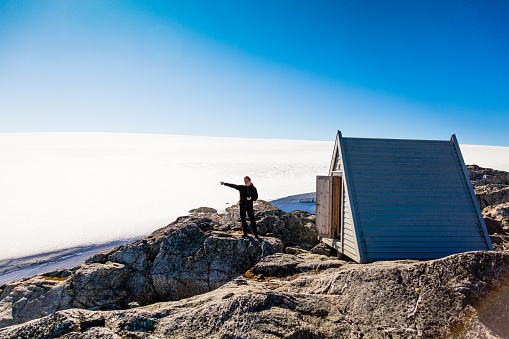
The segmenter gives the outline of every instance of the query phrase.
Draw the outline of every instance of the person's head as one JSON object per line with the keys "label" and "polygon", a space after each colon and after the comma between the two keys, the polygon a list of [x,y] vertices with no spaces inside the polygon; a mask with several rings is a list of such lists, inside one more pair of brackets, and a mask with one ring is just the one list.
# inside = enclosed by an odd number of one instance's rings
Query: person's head
{"label": "person's head", "polygon": [[246,186],[250,185],[251,183],[251,178],[249,176],[245,176],[244,178],[244,182]]}

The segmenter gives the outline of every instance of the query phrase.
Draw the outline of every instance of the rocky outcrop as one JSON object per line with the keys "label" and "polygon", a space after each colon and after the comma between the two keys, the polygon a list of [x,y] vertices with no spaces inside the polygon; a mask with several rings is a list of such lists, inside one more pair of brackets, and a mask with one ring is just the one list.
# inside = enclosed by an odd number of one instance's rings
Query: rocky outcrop
{"label": "rocky outcrop", "polygon": [[483,168],[476,165],[468,165],[467,167],[474,190],[479,204],[489,233],[495,250],[504,251],[509,249],[509,172],[500,171],[487,168]]}
{"label": "rocky outcrop", "polygon": [[254,203],[261,240],[242,236],[238,205],[230,207],[224,215],[211,208],[202,207],[189,211],[193,215],[181,217],[171,224],[156,231],[148,237],[93,255],[82,264],[70,269],[62,269],[16,281],[0,287],[0,327],[8,326],[39,318],[57,311],[73,308],[100,310],[124,309],[151,304],[157,302],[182,299],[214,290],[249,270],[263,257],[283,251],[285,246],[294,245],[311,249],[317,242],[317,234],[314,228],[314,215],[303,211],[287,213],[262,200]]}
{"label": "rocky outcrop", "polygon": [[[271,205],[267,202],[258,200],[254,204],[255,215],[257,223],[258,233],[262,235],[270,235],[278,238],[282,240],[285,246],[300,245],[311,247],[318,243],[317,233],[315,227],[315,222],[316,218],[315,214],[304,211],[285,212]],[[224,225],[220,229],[226,230],[231,229],[241,229],[241,225],[239,220],[240,210],[237,204],[227,209],[227,214],[219,222]]]}
{"label": "rocky outcrop", "polygon": [[[163,338],[361,338],[494,338],[509,337],[509,324],[507,320],[509,305],[509,252],[469,252],[427,262],[385,262],[363,265],[342,262],[339,267],[316,269],[301,273],[295,276],[266,279],[251,279],[241,276],[213,291],[183,300],[159,303],[127,310],[97,311],[78,309],[66,310],[23,324],[0,330],[0,338]],[[288,266],[297,267],[286,254],[264,257],[259,264],[283,273]],[[295,272],[293,268],[286,272],[290,274]]]}
{"label": "rocky outcrop", "polygon": [[[227,208],[226,209],[225,213],[217,213],[217,210],[209,207],[201,207],[194,209],[190,210],[189,213],[193,213],[193,217],[201,217],[208,218],[217,222],[223,225],[227,225],[230,227],[238,226],[236,227],[241,231],[240,220],[240,207],[238,203]],[[256,212],[273,211],[281,211],[279,209],[268,202],[260,199],[253,203],[253,208],[256,216]]]}
{"label": "rocky outcrop", "polygon": [[210,219],[189,216],[179,218],[169,225],[156,231],[148,237],[93,255],[82,264],[71,269],[56,270],[49,273],[15,281],[0,287],[0,327],[21,323],[32,319],[39,318],[56,311],[72,308],[95,309],[125,309],[129,307],[149,304],[160,301],[177,300],[208,292],[219,287],[245,272],[256,264],[262,257],[283,251],[283,244],[279,239],[271,237],[263,237],[259,240],[252,238],[243,238],[239,233],[214,230],[219,224]]}
{"label": "rocky outcrop", "polygon": [[509,185],[509,172],[502,171],[489,168],[484,168],[477,165],[467,165],[467,169],[472,182],[473,186],[477,187],[493,185],[500,185],[505,186]]}
{"label": "rocky outcrop", "polygon": [[[257,224],[258,233],[263,236],[277,237],[282,241],[285,247],[290,246],[297,246],[310,249],[319,242],[315,228],[315,222],[316,218],[315,214],[304,211],[285,212],[272,205],[268,202],[263,200],[256,200],[253,205]],[[218,223],[215,229],[223,231],[242,231],[240,219],[240,206],[237,204],[227,208],[224,214],[218,213],[213,209],[206,207],[190,210],[194,217],[208,218]],[[250,227],[249,220],[247,225]]]}

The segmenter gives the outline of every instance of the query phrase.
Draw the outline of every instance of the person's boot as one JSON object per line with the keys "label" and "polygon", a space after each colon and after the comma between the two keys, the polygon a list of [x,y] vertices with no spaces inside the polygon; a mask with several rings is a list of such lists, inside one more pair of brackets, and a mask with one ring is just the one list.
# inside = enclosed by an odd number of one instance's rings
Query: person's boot
{"label": "person's boot", "polygon": [[248,229],[247,224],[242,224],[243,236],[241,237],[246,238],[248,237]]}
{"label": "person's boot", "polygon": [[256,239],[259,239],[259,236],[257,230],[256,224],[252,223],[251,227],[253,231],[253,233]]}

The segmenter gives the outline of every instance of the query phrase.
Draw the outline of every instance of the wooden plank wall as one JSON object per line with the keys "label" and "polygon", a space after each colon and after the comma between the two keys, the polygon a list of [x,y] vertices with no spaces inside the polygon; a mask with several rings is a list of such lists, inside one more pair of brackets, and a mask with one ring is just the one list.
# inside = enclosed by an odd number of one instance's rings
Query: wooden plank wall
{"label": "wooden plank wall", "polygon": [[342,242],[343,249],[343,253],[347,256],[353,259],[357,259],[359,251],[358,251],[355,238],[355,232],[352,214],[348,196],[346,189],[343,189],[343,195],[342,193],[343,201],[343,231],[344,229],[343,238],[343,244]]}
{"label": "wooden plank wall", "polygon": [[[350,183],[357,205],[359,227],[363,236],[359,243],[363,240],[367,250],[369,261],[403,259],[433,259],[459,252],[488,249],[468,187],[463,176],[461,164],[453,144],[449,141],[423,141],[343,138],[344,149],[343,160],[349,168]],[[344,229],[344,251],[345,255],[354,254],[353,241],[352,237],[354,233],[349,206],[345,204],[343,215]]]}
{"label": "wooden plank wall", "polygon": [[342,177],[338,176],[333,176],[332,179],[332,230],[331,234],[333,239],[339,239],[341,230],[340,231],[341,225],[341,203],[342,205],[341,187]]}
{"label": "wooden plank wall", "polygon": [[332,213],[331,205],[331,201],[332,177],[328,176],[317,176],[316,189],[316,226],[318,234],[325,237],[332,238],[331,225],[331,211]]}

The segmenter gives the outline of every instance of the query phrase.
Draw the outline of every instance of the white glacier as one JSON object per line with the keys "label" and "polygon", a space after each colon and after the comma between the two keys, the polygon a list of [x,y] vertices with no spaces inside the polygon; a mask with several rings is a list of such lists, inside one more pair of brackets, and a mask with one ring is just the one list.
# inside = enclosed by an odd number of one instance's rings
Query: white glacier
{"label": "white glacier", "polygon": [[[15,258],[68,248],[128,239],[139,237],[167,224],[190,209],[200,206],[210,206],[220,210],[237,201],[237,192],[219,185],[219,181],[241,183],[243,176],[250,175],[260,194],[260,199],[269,200],[315,191],[315,175],[327,175],[335,133],[331,130],[330,141],[287,140],[116,133],[0,133],[0,259]],[[509,171],[509,147],[461,145],[465,163]],[[287,204],[296,202],[290,199],[281,201]]]}

